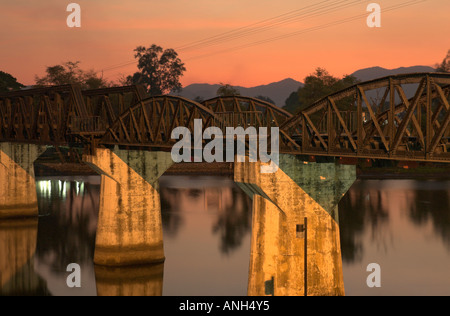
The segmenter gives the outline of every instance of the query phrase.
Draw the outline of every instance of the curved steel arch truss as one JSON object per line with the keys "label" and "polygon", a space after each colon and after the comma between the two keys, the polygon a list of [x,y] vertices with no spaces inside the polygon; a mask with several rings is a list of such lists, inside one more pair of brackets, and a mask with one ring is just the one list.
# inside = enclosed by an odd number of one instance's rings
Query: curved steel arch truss
{"label": "curved steel arch truss", "polygon": [[176,141],[171,138],[172,131],[177,127],[187,127],[190,131],[194,131],[194,120],[201,119],[203,130],[213,125],[215,116],[212,111],[200,104],[185,98],[172,96],[159,96],[148,98],[129,108],[117,118],[114,124],[108,128],[105,134],[98,143],[104,145],[118,145],[130,147],[147,148],[171,148]]}
{"label": "curved steel arch truss", "polygon": [[[450,113],[449,96],[450,74],[434,73],[419,73],[393,76],[361,83],[331,95],[318,101],[283,124],[282,151],[308,155],[339,156],[384,159],[427,161],[450,161]],[[413,96],[408,99],[407,94]]]}
{"label": "curved steel arch truss", "polygon": [[229,127],[236,127],[241,126],[245,128],[249,126],[260,127],[278,127],[292,117],[292,114],[280,108],[273,104],[255,98],[239,96],[227,96],[225,97],[218,97],[202,102],[203,105],[215,113],[216,117],[215,126],[222,128]]}
{"label": "curved steel arch truss", "polygon": [[116,145],[148,149],[155,148],[171,148],[175,142],[170,136],[174,128],[182,126],[194,131],[194,119],[201,119],[203,130],[212,126],[223,127],[280,127],[280,152],[300,155],[316,155],[338,157],[450,162],[450,73],[417,73],[386,77],[358,84],[323,98],[296,115],[292,115],[274,105],[257,99],[239,96],[229,97],[220,97],[205,101],[201,104],[181,97],[170,96],[146,97],[145,93],[135,86],[85,91],[74,85],[50,87],[0,94],[0,141],[44,144],[55,146],[112,146]]}

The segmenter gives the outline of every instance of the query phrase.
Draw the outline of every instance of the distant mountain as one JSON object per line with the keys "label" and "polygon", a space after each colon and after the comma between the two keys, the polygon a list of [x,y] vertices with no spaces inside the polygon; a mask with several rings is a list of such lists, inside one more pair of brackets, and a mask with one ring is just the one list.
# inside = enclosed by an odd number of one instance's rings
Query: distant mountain
{"label": "distant mountain", "polygon": [[[297,81],[293,79],[289,78],[284,80],[266,85],[264,85],[248,88],[237,86],[233,87],[240,91],[241,95],[250,97],[263,96],[268,97],[274,101],[277,106],[282,107],[284,106],[286,100],[292,92],[297,91],[299,87],[303,87],[303,83]],[[410,67],[403,67],[395,69],[387,69],[380,67],[375,67],[358,70],[352,74],[354,76],[362,82],[384,77],[394,75],[406,73],[436,72],[434,68],[426,66],[414,66]],[[185,87],[179,95],[187,98],[193,100],[198,97],[202,98],[204,100],[210,99],[216,97],[216,93],[220,86],[219,84],[192,84]],[[406,97],[413,97],[416,88],[414,85],[410,85],[405,88]],[[371,96],[377,92],[368,93],[368,97],[373,97]]]}
{"label": "distant mountain", "polygon": [[387,69],[380,67],[375,67],[363,69],[357,71],[352,74],[354,76],[362,82],[393,75],[408,73],[413,73],[434,72],[437,70],[433,68],[428,66],[414,66],[410,67],[403,67],[395,69]]}
{"label": "distant mountain", "polygon": [[[380,67],[375,67],[363,69],[357,71],[352,74],[354,76],[362,82],[376,79],[394,75],[410,73],[419,73],[434,72],[437,70],[428,66],[414,66],[410,67],[403,67],[395,69],[387,69]],[[413,98],[416,92],[418,84],[409,84],[403,86],[405,94],[408,98]],[[367,95],[368,99],[377,99],[380,94],[382,95],[385,90],[379,88],[379,91],[376,90],[368,92]],[[401,101],[397,93],[395,98],[397,103]]]}
{"label": "distant mountain", "polygon": [[[277,106],[281,107],[284,106],[285,102],[289,95],[303,85],[302,83],[290,78],[284,80],[266,85],[263,85],[250,88],[235,86],[233,87],[239,90],[242,96],[252,97],[261,96],[267,97],[273,100]],[[220,86],[219,84],[212,85],[210,84],[191,84],[193,85],[186,86],[179,95],[193,100],[197,97],[200,97],[205,100],[216,97],[216,93]]]}

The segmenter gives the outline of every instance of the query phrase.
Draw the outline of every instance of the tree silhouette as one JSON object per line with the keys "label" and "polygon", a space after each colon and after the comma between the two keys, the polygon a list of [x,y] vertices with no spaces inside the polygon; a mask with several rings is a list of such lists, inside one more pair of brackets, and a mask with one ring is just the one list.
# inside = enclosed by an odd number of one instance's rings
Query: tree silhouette
{"label": "tree silhouette", "polygon": [[9,74],[2,71],[0,71],[0,93],[18,90],[24,87],[24,85],[18,82],[16,78]]}
{"label": "tree silhouette", "polygon": [[315,72],[304,79],[304,86],[299,88],[297,92],[290,95],[286,102],[284,109],[292,113],[300,112],[317,101],[329,95],[358,83],[358,81],[355,77],[347,75],[341,79],[331,76],[326,69],[321,68],[317,68]]}
{"label": "tree silhouette", "polygon": [[81,86],[81,88],[86,90],[91,89],[97,89],[107,87],[113,85],[102,78],[98,76],[94,70],[83,70],[79,68],[80,62],[78,61],[75,62],[69,61],[60,65],[51,66],[47,67],[46,71],[46,75],[42,77],[35,76],[36,86],[62,85],[71,84],[77,84]]}
{"label": "tree silhouette", "polygon": [[226,96],[238,96],[240,95],[240,91],[229,84],[226,84],[220,83],[221,87],[217,90],[217,96],[225,97]]}
{"label": "tree silhouette", "polygon": [[444,59],[441,64],[437,64],[436,67],[437,68],[436,71],[439,72],[445,72],[449,73],[450,71],[450,49],[447,53],[446,57]]}
{"label": "tree silhouette", "polygon": [[275,102],[270,98],[266,96],[259,95],[254,98],[261,100],[262,101],[264,101],[275,105]]}
{"label": "tree silhouette", "polygon": [[172,49],[163,50],[163,48],[154,44],[148,48],[140,46],[134,50],[136,59],[138,59],[138,66],[139,72],[137,72],[133,75],[126,78],[129,84],[139,84],[145,86],[149,94],[153,96],[167,94],[171,92],[180,92],[182,88],[180,81],[179,81],[186,69],[183,62],[179,59],[176,51]]}

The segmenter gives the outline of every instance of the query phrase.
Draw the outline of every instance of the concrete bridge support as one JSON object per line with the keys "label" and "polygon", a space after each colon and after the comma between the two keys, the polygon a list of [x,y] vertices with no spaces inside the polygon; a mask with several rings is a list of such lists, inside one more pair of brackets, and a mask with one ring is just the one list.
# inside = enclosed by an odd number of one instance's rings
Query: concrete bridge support
{"label": "concrete bridge support", "polygon": [[34,169],[34,163],[41,154],[45,151],[46,147],[30,144],[0,143],[0,219],[35,216],[39,216]]}
{"label": "concrete bridge support", "polygon": [[248,292],[250,296],[272,295],[281,296],[298,296],[305,295],[305,234],[301,229],[307,217],[307,285],[306,294],[321,296],[345,295],[343,279],[340,241],[337,206],[340,200],[356,179],[356,166],[337,165],[333,163],[319,164],[300,161],[293,155],[280,155],[280,169],[274,174],[260,174],[260,163],[235,163],[235,182],[253,198],[253,222]]}
{"label": "concrete bridge support", "polygon": [[102,176],[101,188],[99,218],[96,239],[96,245],[94,259],[95,264],[105,266],[128,266],[142,264],[159,263],[165,260],[163,245],[163,240],[161,212],[158,178],[173,164],[170,153],[123,150],[97,149],[95,156],[84,156],[83,160]]}

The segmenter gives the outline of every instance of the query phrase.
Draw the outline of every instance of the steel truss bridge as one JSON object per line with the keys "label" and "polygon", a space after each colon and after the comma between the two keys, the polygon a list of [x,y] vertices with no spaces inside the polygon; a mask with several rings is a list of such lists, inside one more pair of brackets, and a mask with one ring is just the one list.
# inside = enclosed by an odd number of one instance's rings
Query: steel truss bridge
{"label": "steel truss bridge", "polygon": [[59,153],[61,147],[91,149],[116,146],[130,149],[153,150],[169,150],[178,141],[170,138],[173,129],[182,126],[194,130],[194,120],[202,119],[204,129],[214,126],[221,127],[278,127],[280,131],[280,152],[297,155],[440,162],[450,162],[450,74],[438,73],[415,73],[387,77],[361,83],[323,98],[299,113],[293,115],[274,105],[257,99],[239,96],[219,97],[199,103],[177,96],[148,96],[142,86],[131,86],[82,91],[76,85],[67,85],[12,92],[0,94],[0,142],[41,144],[55,147]]}

